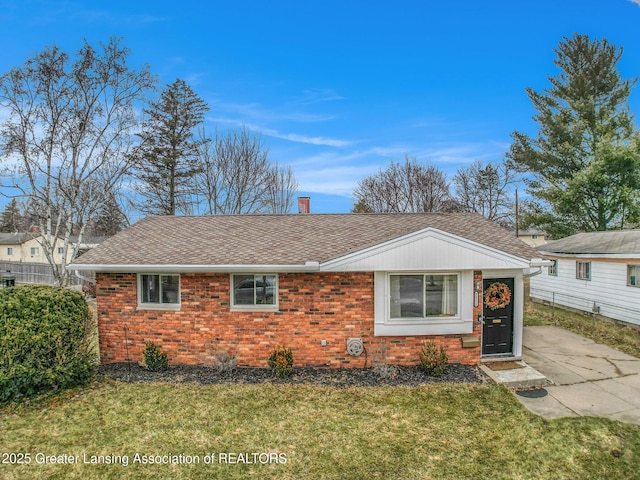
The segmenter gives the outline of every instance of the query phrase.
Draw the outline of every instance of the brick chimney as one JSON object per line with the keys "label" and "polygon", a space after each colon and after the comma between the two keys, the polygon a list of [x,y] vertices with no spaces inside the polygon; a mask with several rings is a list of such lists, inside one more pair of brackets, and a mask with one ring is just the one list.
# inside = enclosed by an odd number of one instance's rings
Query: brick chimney
{"label": "brick chimney", "polygon": [[310,213],[310,197],[298,197],[298,213],[301,214],[306,214]]}

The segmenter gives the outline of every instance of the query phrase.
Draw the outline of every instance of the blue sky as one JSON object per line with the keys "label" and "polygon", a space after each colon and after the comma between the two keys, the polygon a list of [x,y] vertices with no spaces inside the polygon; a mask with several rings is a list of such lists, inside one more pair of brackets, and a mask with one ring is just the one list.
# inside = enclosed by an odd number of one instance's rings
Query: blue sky
{"label": "blue sky", "polygon": [[[0,5],[0,73],[23,63],[26,58],[54,43],[70,53],[78,49],[85,38],[93,44],[118,35],[131,50],[130,65],[147,63],[159,78],[161,87],[183,77],[209,105],[208,127],[224,129],[245,126],[262,133],[272,161],[291,164],[301,185],[301,194],[312,196],[311,212],[348,212],[353,204],[351,193],[358,180],[387,166],[391,160],[403,160],[405,153],[438,166],[451,178],[459,167],[477,160],[499,160],[508,149],[513,130],[535,133],[534,112],[524,87],[546,88],[548,76],[555,74],[553,48],[575,32],[609,40],[625,49],[619,68],[624,77],[640,76],[640,0],[447,1],[265,1],[57,1],[1,0]],[[631,98],[632,112],[640,111],[640,93],[636,87]]]}

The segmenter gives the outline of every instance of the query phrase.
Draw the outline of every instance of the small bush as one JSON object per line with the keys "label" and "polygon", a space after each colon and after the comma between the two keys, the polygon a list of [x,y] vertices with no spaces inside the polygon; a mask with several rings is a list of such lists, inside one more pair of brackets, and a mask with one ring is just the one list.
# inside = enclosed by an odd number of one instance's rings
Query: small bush
{"label": "small bush", "polygon": [[221,372],[228,372],[234,370],[237,364],[236,357],[226,353],[222,353],[218,355],[217,354],[214,365],[217,370]]}
{"label": "small bush", "polygon": [[97,361],[97,356],[88,333],[91,323],[90,313],[86,301],[81,293],[59,287],[27,285],[0,290],[0,403],[31,396],[53,390],[64,389],[83,384],[90,378]]}
{"label": "small bush", "polygon": [[167,354],[160,349],[157,345],[152,342],[146,342],[145,350],[143,354],[144,358],[143,363],[144,366],[147,370],[157,372],[164,371],[168,369],[168,359]]}
{"label": "small bush", "polygon": [[444,373],[448,364],[448,356],[445,350],[442,346],[437,346],[435,342],[431,341],[425,341],[419,353],[420,359],[420,364],[422,368],[427,374],[438,377]]}
{"label": "small bush", "polygon": [[268,364],[270,368],[276,375],[276,376],[281,378],[290,376],[293,369],[293,357],[291,348],[283,346],[277,346],[268,359]]}
{"label": "small bush", "polygon": [[380,364],[374,366],[373,369],[376,374],[382,378],[387,379],[392,379],[398,377],[398,367],[384,363]]}

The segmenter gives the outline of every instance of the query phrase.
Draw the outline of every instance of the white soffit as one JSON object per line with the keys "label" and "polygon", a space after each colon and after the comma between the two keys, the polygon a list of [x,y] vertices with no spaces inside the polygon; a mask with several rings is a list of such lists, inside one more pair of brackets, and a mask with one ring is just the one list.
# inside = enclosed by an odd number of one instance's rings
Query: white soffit
{"label": "white soffit", "polygon": [[517,269],[528,268],[530,259],[523,259],[507,253],[437,229],[429,228],[363,250],[320,264],[320,271],[408,271],[433,270],[498,269]]}

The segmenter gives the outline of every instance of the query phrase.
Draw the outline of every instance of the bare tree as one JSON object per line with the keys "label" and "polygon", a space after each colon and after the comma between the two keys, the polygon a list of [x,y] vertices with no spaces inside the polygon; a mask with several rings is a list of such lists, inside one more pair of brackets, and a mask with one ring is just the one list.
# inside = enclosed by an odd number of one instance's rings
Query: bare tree
{"label": "bare tree", "polygon": [[215,137],[210,144],[203,145],[200,151],[200,162],[202,169],[199,180],[200,192],[204,194],[207,214],[238,214],[262,212],[281,213],[288,211],[291,207],[297,184],[291,168],[271,164],[268,159],[268,150],[265,146],[261,136],[243,128],[230,131],[224,134],[216,131]]}
{"label": "bare tree", "polygon": [[359,181],[354,193],[356,204],[353,210],[371,212],[391,212],[395,213],[408,212],[437,212],[448,211],[452,206],[449,190],[449,185],[443,172],[433,165],[420,165],[415,158],[406,155],[404,164],[392,162],[386,169]]}
{"label": "bare tree", "polygon": [[[132,132],[137,124],[134,106],[154,84],[154,79],[146,66],[138,70],[129,69],[126,63],[129,52],[116,38],[96,49],[85,41],[72,64],[68,55],[55,46],[46,48],[42,52],[27,60],[23,66],[14,68],[0,77],[0,103],[8,113],[8,118],[1,126],[2,154],[11,183],[10,188],[18,189],[23,197],[28,198],[28,212],[38,219],[41,245],[60,285],[68,284],[67,255],[75,257],[87,222],[119,183],[127,169],[130,155],[135,146]],[[64,262],[56,265],[53,254],[62,248]],[[75,244],[69,240],[74,231],[79,237]]]}
{"label": "bare tree", "polygon": [[265,194],[265,208],[269,213],[278,214],[283,214],[291,211],[299,185],[295,177],[293,170],[290,165],[281,166],[276,162],[272,167],[267,180],[267,186]]}
{"label": "bare tree", "polygon": [[463,211],[480,213],[487,218],[505,226],[513,226],[514,214],[512,194],[513,185],[517,180],[517,175],[509,161],[503,161],[497,164],[487,163],[486,165],[481,161],[477,160],[467,167],[459,169],[453,179],[455,190],[456,199]]}

